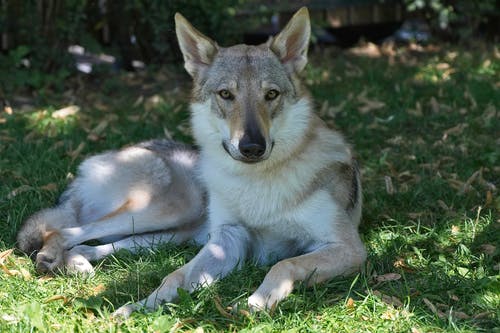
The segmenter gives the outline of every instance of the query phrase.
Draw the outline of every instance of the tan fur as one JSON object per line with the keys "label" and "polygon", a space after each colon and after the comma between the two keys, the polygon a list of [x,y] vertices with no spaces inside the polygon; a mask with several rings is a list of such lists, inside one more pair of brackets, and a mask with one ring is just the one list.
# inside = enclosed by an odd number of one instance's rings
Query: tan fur
{"label": "tan fur", "polygon": [[119,207],[119,208],[112,212],[107,214],[101,218],[96,221],[100,222],[98,221],[103,221],[108,219],[130,211],[130,209],[133,205],[133,203],[129,200],[127,200],[124,204]]}

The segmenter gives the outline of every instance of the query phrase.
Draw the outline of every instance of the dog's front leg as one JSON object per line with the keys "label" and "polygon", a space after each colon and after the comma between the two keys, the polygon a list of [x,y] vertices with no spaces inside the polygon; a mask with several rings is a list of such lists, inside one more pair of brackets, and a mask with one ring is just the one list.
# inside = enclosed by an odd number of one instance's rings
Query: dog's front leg
{"label": "dog's front leg", "polygon": [[222,225],[210,233],[210,240],[191,261],[179,269],[168,275],[164,278],[160,286],[146,298],[136,303],[123,306],[114,312],[113,316],[127,317],[134,311],[143,307],[150,309],[155,309],[162,303],[175,301],[178,296],[178,287],[190,292],[197,288],[207,286],[219,279],[225,276],[237,266],[243,263],[247,255],[249,243],[249,235],[247,231],[244,227],[236,225]]}
{"label": "dog's front leg", "polygon": [[366,253],[364,247],[358,237],[354,242],[349,244],[343,243],[331,243],[326,245],[315,251],[299,256],[283,260],[273,266],[266,276],[263,282],[255,292],[249,297],[248,302],[250,309],[255,310],[262,310],[271,309],[280,301],[290,294],[296,281],[307,281],[309,285],[327,280],[335,276],[352,273],[360,268],[366,257]]}

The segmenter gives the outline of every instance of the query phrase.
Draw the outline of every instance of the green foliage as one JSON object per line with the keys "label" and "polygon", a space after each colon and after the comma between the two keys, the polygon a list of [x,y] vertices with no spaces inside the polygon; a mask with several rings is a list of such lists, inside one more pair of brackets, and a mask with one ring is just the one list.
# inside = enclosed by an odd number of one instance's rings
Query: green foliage
{"label": "green foliage", "polygon": [[199,29],[224,45],[240,40],[243,29],[249,29],[256,20],[237,16],[237,10],[244,4],[245,0],[218,0],[214,1],[194,0],[183,1],[177,0],[141,0],[107,1],[106,8],[99,7],[97,1],[75,0],[64,1],[54,0],[41,2],[6,0],[0,7],[0,33],[6,33],[8,44],[8,52],[0,57],[0,71],[10,79],[2,81],[0,88],[7,94],[22,87],[38,91],[43,94],[45,88],[61,88],[71,71],[71,59],[66,48],[72,44],[79,44],[94,52],[101,52],[106,46],[101,43],[104,26],[110,31],[111,50],[123,63],[126,68],[130,61],[136,59],[151,63],[163,63],[179,59],[177,42],[175,37],[174,16],[176,12],[181,12]]}
{"label": "green foliage", "polygon": [[145,56],[159,63],[167,57],[171,59],[176,46],[174,22],[173,18],[176,12],[180,12],[189,19],[193,25],[205,34],[223,43],[231,44],[240,38],[244,28],[249,26],[241,23],[241,18],[236,16],[237,7],[245,1],[239,0],[222,0],[212,1],[196,0],[180,1],[176,0],[162,1],[128,0],[121,4],[120,9],[114,7],[115,10],[122,11],[136,26],[134,34],[143,52],[151,52]]}
{"label": "green foliage", "polygon": [[[43,95],[46,89],[60,91],[64,88],[64,81],[70,74],[70,70],[65,66],[61,65],[49,72],[45,71],[39,63],[42,59],[40,55],[31,57],[32,51],[27,45],[21,45],[4,55],[0,55],[0,71],[4,78],[0,83],[0,90],[6,94],[23,89],[37,90],[39,95]],[[33,58],[34,64],[29,60]]]}
{"label": "green foliage", "polygon": [[433,27],[442,30],[446,30],[450,35],[464,40],[477,33],[481,23],[485,23],[489,20],[495,20],[495,14],[498,19],[498,14],[495,0],[405,0],[406,7],[409,12],[418,11],[423,11],[426,15]]}

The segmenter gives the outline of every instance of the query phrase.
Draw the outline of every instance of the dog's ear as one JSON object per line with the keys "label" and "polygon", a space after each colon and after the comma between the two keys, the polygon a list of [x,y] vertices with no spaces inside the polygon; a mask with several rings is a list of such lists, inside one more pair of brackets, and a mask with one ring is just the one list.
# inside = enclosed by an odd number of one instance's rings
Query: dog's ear
{"label": "dog's ear", "polygon": [[307,64],[307,53],[311,32],[309,14],[307,7],[301,7],[294,15],[282,31],[276,36],[269,41],[270,48],[280,59],[282,63],[286,66],[289,71],[297,72],[301,72]]}
{"label": "dog's ear", "polygon": [[205,70],[206,70],[213,60],[217,52],[218,47],[216,43],[201,33],[195,28],[180,14],[176,12],[175,17],[176,33],[181,51],[182,52],[185,64],[185,68],[190,75],[194,78],[200,75]]}

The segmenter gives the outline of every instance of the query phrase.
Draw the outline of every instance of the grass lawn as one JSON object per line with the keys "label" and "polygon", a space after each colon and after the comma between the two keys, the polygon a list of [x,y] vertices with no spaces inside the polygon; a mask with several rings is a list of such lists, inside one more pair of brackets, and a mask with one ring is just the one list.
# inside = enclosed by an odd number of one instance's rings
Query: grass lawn
{"label": "grass lawn", "polygon": [[[362,166],[364,193],[364,214],[361,232],[369,252],[366,269],[357,276],[338,278],[312,288],[299,287],[270,314],[232,313],[228,307],[250,295],[260,283],[269,267],[246,266],[210,288],[188,295],[181,294],[180,302],[151,313],[137,313],[124,323],[111,320],[109,314],[120,305],[147,296],[164,276],[194,256],[196,248],[165,245],[161,249],[132,255],[124,251],[97,263],[96,275],[92,277],[38,275],[31,260],[15,250],[15,236],[24,219],[39,209],[52,205],[71,179],[78,165],[85,156],[142,140],[169,135],[178,140],[190,141],[187,106],[189,79],[182,71],[158,69],[136,74],[99,72],[91,77],[73,76],[58,91],[48,88],[26,96],[26,91],[9,94],[13,109],[0,112],[0,306],[0,332],[50,331],[107,332],[229,331],[394,332],[500,332],[500,201],[498,189],[500,185],[500,54],[498,48],[481,46],[472,51],[449,46],[421,48],[379,49],[368,46],[346,52],[323,50],[314,52],[305,76],[322,118],[343,131],[354,146]],[[69,116],[56,111],[72,105]]]}

